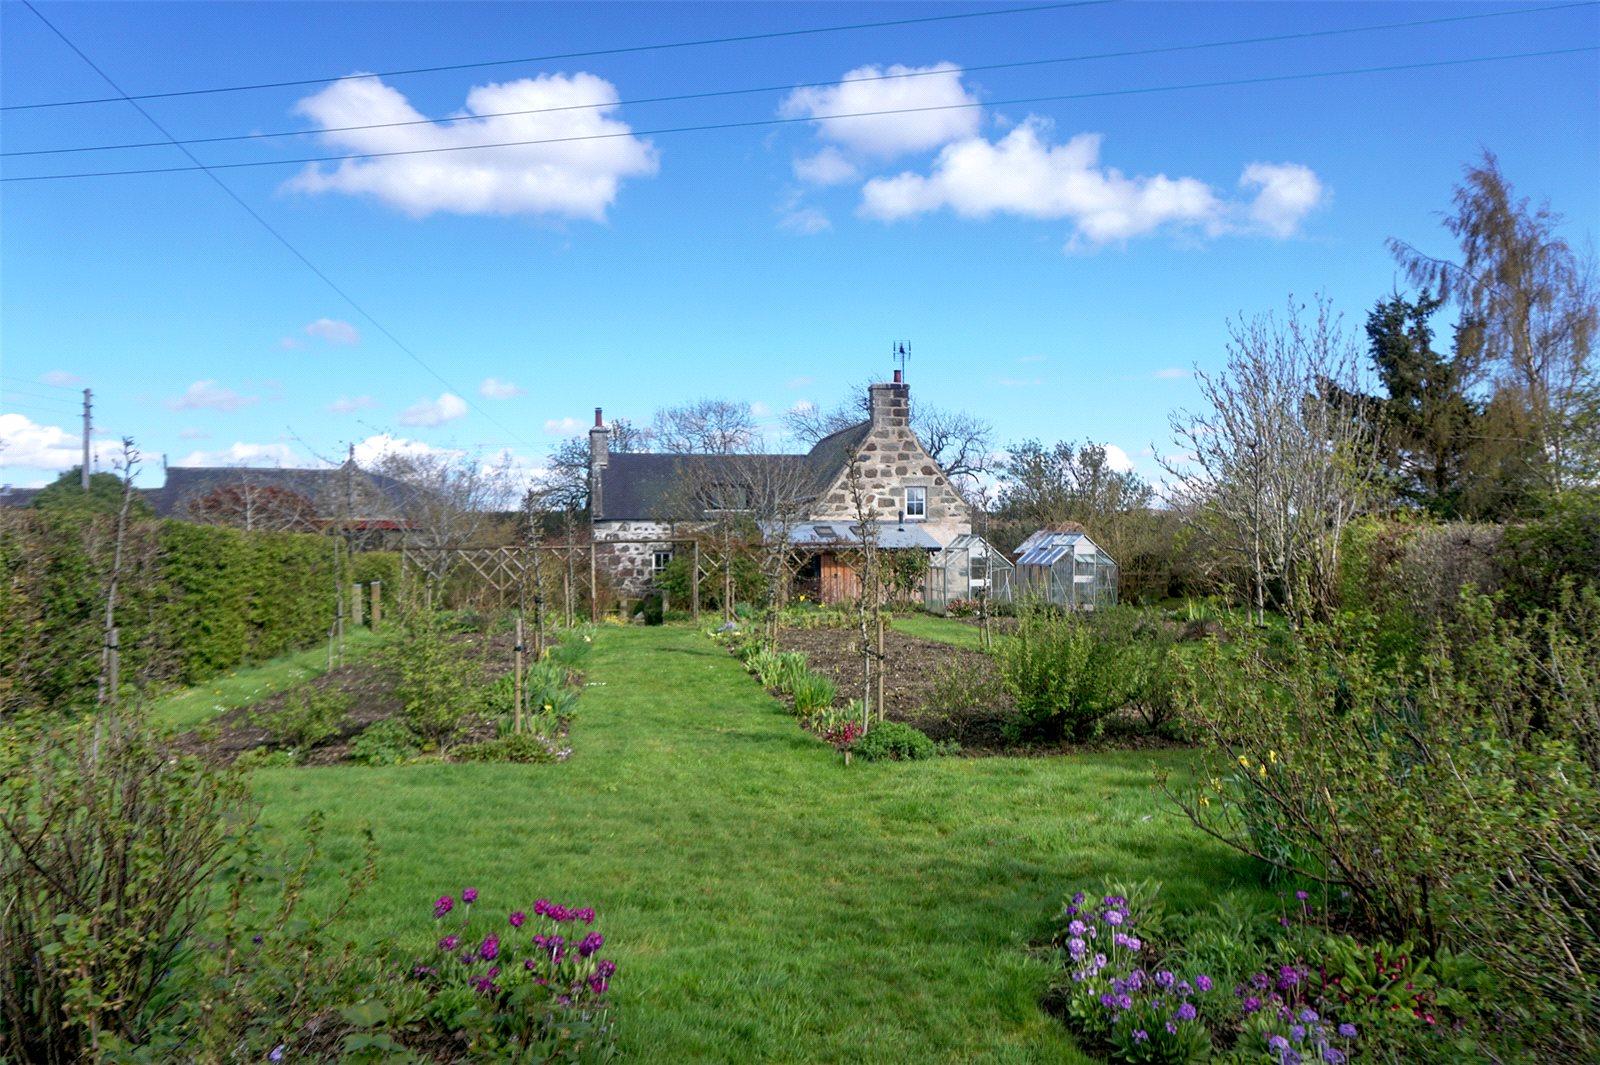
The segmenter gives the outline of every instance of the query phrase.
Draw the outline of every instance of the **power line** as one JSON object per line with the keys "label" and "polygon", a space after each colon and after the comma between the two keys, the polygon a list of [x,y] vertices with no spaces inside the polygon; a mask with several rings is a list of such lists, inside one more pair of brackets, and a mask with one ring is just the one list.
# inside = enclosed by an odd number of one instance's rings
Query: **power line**
{"label": "power line", "polygon": [[[464,403],[514,440],[518,436],[469,399],[460,395],[463,391],[453,385],[406,345],[238,195],[184,146],[178,143],[177,148],[191,160],[227,195],[244,210],[305,266],[399,349],[436,380],[463,399]],[[122,93],[120,86],[54,25],[39,12],[31,0],[23,0],[24,4],[76,54],[117,92]],[[130,98],[126,101],[165,136],[172,140],[171,134],[138,102]],[[535,446],[524,441],[523,446],[531,448]]]}
{"label": "power line", "polygon": [[191,166],[126,169],[57,174],[0,177],[0,183],[49,181],[85,178],[144,175],[339,162],[612,139],[773,126],[931,112],[1184,91],[1446,67],[1600,51],[1600,44],[1578,47],[1325,71],[1195,82],[1172,85],[1026,97],[1010,99],[820,115],[775,118],[474,144],[340,155],[203,164],[179,142],[173,141],[196,164]]}
{"label": "power line", "polygon": [[[519,110],[312,129],[193,138],[177,140],[10,151],[0,151],[0,158],[165,147],[173,143],[184,145],[237,142],[450,123],[603,108],[711,99],[850,84],[911,79],[943,75],[949,71],[934,69],[793,84],[708,91],[611,101],[603,101]],[[963,74],[1122,58],[1130,58],[1229,47],[1341,36],[1598,6],[1593,0],[1570,3],[1407,21],[1126,50],[968,66],[960,68]]]}
{"label": "power line", "polygon": [[788,38],[871,29],[1039,12],[1107,4],[1118,0],[1073,0],[1068,2],[1003,9],[986,9],[970,12],[824,27],[601,49],[508,59],[442,65],[369,73],[266,82],[154,93],[0,106],[0,111],[35,109],[213,94],[330,83],[369,78],[394,77],[488,67],[544,62]]}

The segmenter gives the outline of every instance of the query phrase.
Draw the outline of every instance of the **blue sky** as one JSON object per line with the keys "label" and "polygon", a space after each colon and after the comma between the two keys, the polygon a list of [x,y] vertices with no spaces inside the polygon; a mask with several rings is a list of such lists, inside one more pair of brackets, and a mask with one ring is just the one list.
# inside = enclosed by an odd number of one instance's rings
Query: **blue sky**
{"label": "blue sky", "polygon": [[[511,454],[528,469],[599,407],[642,423],[660,406],[712,395],[749,403],[774,434],[787,407],[839,402],[850,384],[889,374],[894,341],[910,342],[913,398],[988,418],[1002,443],[1030,437],[1108,442],[1153,479],[1172,409],[1196,404],[1192,368],[1222,365],[1228,320],[1324,292],[1357,329],[1372,304],[1401,281],[1383,242],[1393,235],[1445,256],[1454,250],[1439,221],[1463,165],[1491,149],[1518,193],[1550,201],[1580,244],[1600,227],[1600,5],[1108,2],[1016,12],[1020,4],[37,3],[38,12],[131,96],[291,81],[307,84],[142,99],[141,105],[178,140],[299,131],[305,135],[196,143],[188,148],[247,208],[198,170],[0,183],[0,482],[40,485],[77,460],[81,389],[94,389],[97,453],[109,464],[117,438],[130,434],[148,458],[141,483],[160,484],[160,463],[300,465],[394,446]],[[29,155],[44,149],[166,141],[129,102],[21,107],[120,95],[22,2],[0,2],[0,177],[193,167],[175,146]],[[1301,75],[1566,49],[1580,52],[1318,78]],[[388,72],[555,55],[570,57],[404,75]],[[1313,32],[1321,36],[1214,47],[1180,47]],[[319,163],[285,161],[382,152],[419,153]],[[509,140],[547,143],[464,151],[439,150]],[[677,47],[645,47],[759,34],[761,39]]]}

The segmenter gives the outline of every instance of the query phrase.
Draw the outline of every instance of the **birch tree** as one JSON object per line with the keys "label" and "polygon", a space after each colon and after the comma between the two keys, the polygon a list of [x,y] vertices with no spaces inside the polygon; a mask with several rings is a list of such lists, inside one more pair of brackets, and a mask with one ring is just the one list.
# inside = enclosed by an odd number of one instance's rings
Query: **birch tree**
{"label": "birch tree", "polygon": [[1175,502],[1192,505],[1194,514],[1221,527],[1223,543],[1250,574],[1250,595],[1258,622],[1263,622],[1270,591],[1294,624],[1325,615],[1333,608],[1342,530],[1372,499],[1380,480],[1376,429],[1351,406],[1361,394],[1359,348],[1325,298],[1309,309],[1291,298],[1282,320],[1269,313],[1230,323],[1226,366],[1219,374],[1196,369],[1196,380],[1209,410],[1174,412],[1169,422],[1182,454],[1161,460],[1174,483]]}

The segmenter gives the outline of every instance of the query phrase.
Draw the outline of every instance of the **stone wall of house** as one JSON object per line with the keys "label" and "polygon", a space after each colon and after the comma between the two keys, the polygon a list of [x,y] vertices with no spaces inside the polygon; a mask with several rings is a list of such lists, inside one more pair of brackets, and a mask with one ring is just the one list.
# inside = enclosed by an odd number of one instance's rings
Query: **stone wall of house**
{"label": "stone wall of house", "polygon": [[[642,596],[648,592],[654,582],[654,556],[657,551],[673,551],[677,547],[670,541],[676,530],[672,523],[644,521],[600,521],[593,526],[593,537],[597,544],[596,566],[606,574],[619,594],[630,597]],[[644,541],[635,543],[606,543],[617,540]]]}
{"label": "stone wall of house", "polygon": [[[926,491],[926,515],[919,522],[933,538],[946,545],[958,535],[971,532],[971,511],[909,427],[909,393],[906,384],[873,384],[870,389],[871,427],[856,456],[862,491],[876,509],[879,521],[894,521],[906,507],[906,488],[919,486]],[[846,467],[813,505],[813,519],[855,520],[857,516],[850,483],[850,471]]]}

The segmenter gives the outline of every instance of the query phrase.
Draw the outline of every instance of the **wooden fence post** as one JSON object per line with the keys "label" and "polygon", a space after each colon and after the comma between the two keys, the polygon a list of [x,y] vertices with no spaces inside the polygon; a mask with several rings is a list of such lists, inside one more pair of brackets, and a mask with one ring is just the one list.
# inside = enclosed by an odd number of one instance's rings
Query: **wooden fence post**
{"label": "wooden fence post", "polygon": [[596,560],[597,545],[591,541],[589,548],[589,569],[591,605],[591,623],[598,623],[597,569]]}
{"label": "wooden fence post", "polygon": [[361,585],[357,583],[352,583],[350,600],[351,604],[351,616],[353,625],[358,628],[364,624],[364,606]]}
{"label": "wooden fence post", "polygon": [[701,576],[701,568],[700,545],[697,539],[693,544],[693,557],[691,574],[692,598],[692,614],[694,622],[698,625],[700,618],[700,592],[699,588]]}
{"label": "wooden fence post", "polygon": [[382,618],[382,581],[375,580],[371,584],[371,629],[375,634],[379,631]]}
{"label": "wooden fence post", "polygon": [[524,687],[523,650],[524,629],[522,611],[519,606],[516,617],[516,637],[514,657],[514,701],[515,705],[514,732],[520,735],[523,731]]}

